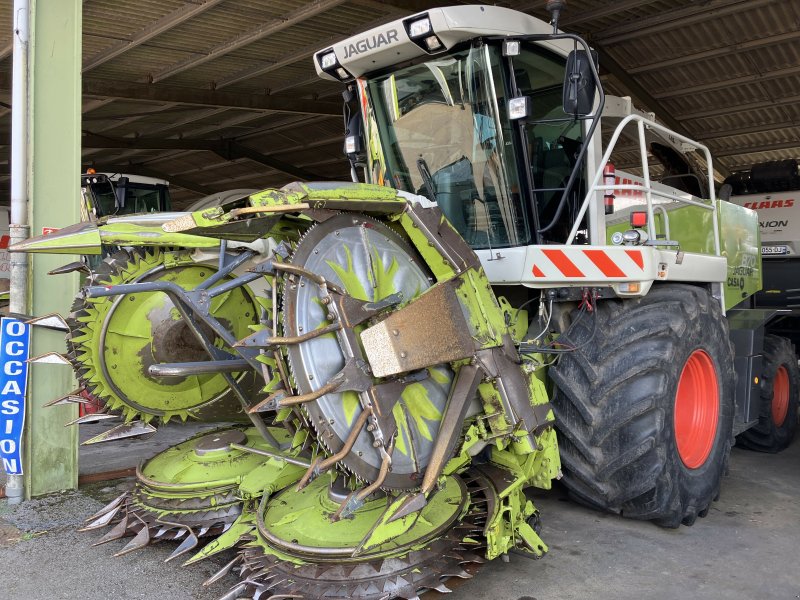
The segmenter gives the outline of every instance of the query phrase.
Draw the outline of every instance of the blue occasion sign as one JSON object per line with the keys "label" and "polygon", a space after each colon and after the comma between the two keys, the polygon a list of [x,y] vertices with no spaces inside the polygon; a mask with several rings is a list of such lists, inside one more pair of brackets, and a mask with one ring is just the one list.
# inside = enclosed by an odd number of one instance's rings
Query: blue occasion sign
{"label": "blue occasion sign", "polygon": [[25,412],[25,396],[27,384],[28,365],[26,361],[29,355],[30,326],[16,319],[3,317],[0,322],[0,459],[6,472],[13,475],[22,475],[21,443]]}

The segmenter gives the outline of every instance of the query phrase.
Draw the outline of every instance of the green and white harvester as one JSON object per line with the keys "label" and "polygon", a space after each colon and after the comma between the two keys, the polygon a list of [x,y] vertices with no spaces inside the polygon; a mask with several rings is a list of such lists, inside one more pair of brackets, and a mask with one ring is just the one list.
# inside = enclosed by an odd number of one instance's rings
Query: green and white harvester
{"label": "green and white harvester", "polygon": [[[20,243],[14,251],[99,255],[107,245],[124,247],[127,259],[109,258],[82,290],[83,309],[69,320],[68,349],[82,379],[108,392],[106,413],[123,415],[126,424],[209,415],[233,396],[250,422],[200,435],[153,457],[138,469],[136,490],[120,497],[88,521],[87,529],[111,527],[101,542],[134,536],[119,552],[133,551],[154,541],[177,540],[173,558],[195,550],[191,563],[222,551],[236,552],[212,582],[232,571],[241,579],[224,598],[415,598],[425,590],[447,591],[447,577],[468,577],[467,566],[518,550],[540,558],[548,549],[540,534],[540,514],[525,491],[561,478],[576,499],[593,507],[675,528],[705,515],[718,493],[734,437],[758,421],[763,330],[770,311],[736,308],[761,287],[758,224],[754,211],[715,198],[713,159],[705,147],[666,129],[625,101],[603,95],[595,55],[582,38],[556,30],[563,2],[550,0],[554,24],[493,5],[436,8],[377,27],[317,53],[313,59],[320,76],[342,81],[348,103],[346,147],[354,182],[291,183],[183,214],[108,217]],[[647,156],[655,143],[701,167],[702,186],[686,191],[651,180]],[[611,161],[619,136],[634,140],[642,163],[636,175],[615,173]],[[113,390],[124,384],[125,401]]]}

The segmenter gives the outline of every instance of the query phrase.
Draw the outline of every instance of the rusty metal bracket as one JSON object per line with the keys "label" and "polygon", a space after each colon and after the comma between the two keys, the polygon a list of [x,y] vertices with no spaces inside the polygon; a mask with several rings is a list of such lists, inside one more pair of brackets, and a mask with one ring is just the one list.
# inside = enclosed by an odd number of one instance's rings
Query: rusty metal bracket
{"label": "rusty metal bracket", "polygon": [[360,337],[374,374],[378,377],[385,377],[472,357],[477,349],[471,333],[471,328],[463,313],[456,291],[461,282],[457,280],[451,280],[434,286],[402,308],[394,312],[381,322],[363,331]]}

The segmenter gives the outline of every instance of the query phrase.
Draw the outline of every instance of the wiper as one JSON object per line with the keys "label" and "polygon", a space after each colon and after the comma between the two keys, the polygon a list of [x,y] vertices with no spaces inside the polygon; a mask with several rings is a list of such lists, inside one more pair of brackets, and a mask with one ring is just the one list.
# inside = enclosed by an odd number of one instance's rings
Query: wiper
{"label": "wiper", "polygon": [[424,185],[431,201],[438,203],[435,190],[434,183],[430,170],[424,158],[420,157],[417,160],[417,166],[423,181],[423,185]]}

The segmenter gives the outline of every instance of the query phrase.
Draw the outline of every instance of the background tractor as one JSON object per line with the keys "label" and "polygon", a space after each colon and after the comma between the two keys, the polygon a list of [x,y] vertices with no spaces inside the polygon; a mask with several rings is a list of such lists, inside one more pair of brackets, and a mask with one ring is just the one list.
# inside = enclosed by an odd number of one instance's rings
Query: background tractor
{"label": "background tractor", "polygon": [[[746,304],[762,283],[756,213],[715,197],[712,159],[707,149],[603,93],[593,52],[581,38],[556,30],[562,3],[551,1],[554,25],[494,5],[435,8],[373,29],[318,52],[313,59],[320,75],[344,82],[350,107],[346,147],[355,181],[297,183],[236,198],[222,205],[164,217],[108,217],[19,244],[15,251],[99,254],[107,244],[165,253],[158,276],[117,279],[83,289],[85,301],[127,307],[154,293],[169,299],[172,331],[160,338],[138,311],[112,329],[139,355],[153,360],[130,380],[221,376],[254,424],[201,436],[154,458],[140,470],[136,494],[118,499],[95,516],[87,527],[114,526],[103,541],[136,534],[123,553],[158,539],[184,539],[175,555],[194,549],[200,536],[221,534],[187,562],[235,547],[238,555],[212,581],[236,567],[242,579],[225,597],[413,598],[426,589],[447,590],[443,578],[469,576],[464,566],[517,549],[538,558],[548,550],[540,536],[539,513],[523,490],[531,486],[547,489],[561,475],[575,498],[598,508],[676,528],[706,514],[719,489],[734,437],[758,423],[765,311]],[[704,165],[701,184],[674,187],[652,181],[646,153],[654,149]],[[610,160],[621,134],[632,131],[643,165],[637,175],[615,173]],[[190,256],[214,249],[218,258],[217,273],[180,282],[168,275],[172,266],[195,265]],[[253,401],[232,374],[248,372],[261,379],[262,395]],[[220,301],[249,292],[255,311],[235,304],[227,316],[214,311]],[[190,358],[156,352],[159,339],[199,351]],[[211,506],[227,506],[234,485],[239,501],[232,510],[210,511]],[[85,339],[102,354],[110,343],[99,343],[92,330]]]}
{"label": "background tractor", "polygon": [[796,159],[757,164],[748,171],[734,173],[724,181],[730,186],[731,202],[757,211],[760,225],[763,278],[763,289],[749,299],[751,307],[770,310],[774,313],[764,325],[764,338],[761,393],[762,405],[758,424],[740,435],[737,440],[741,445],[756,450],[774,452],[782,450],[792,442],[797,426],[796,416],[800,399],[800,370],[798,364],[797,348],[800,343],[800,290],[798,279],[800,263],[800,237],[797,226],[800,221],[800,176]]}

